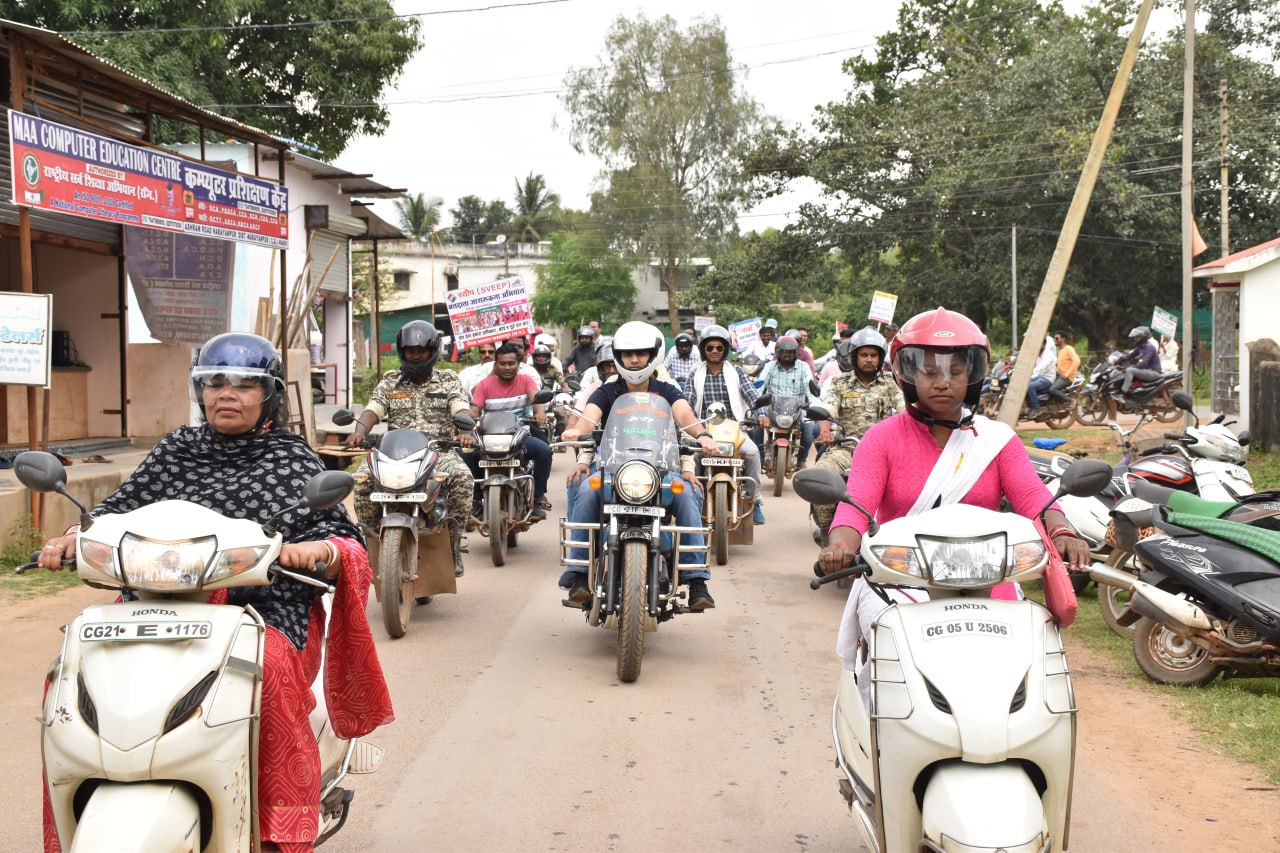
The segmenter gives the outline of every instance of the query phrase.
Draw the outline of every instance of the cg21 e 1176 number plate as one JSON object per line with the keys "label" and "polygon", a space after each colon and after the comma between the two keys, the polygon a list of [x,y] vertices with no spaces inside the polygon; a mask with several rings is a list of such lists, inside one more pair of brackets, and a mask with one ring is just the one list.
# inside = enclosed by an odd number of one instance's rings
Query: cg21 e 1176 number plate
{"label": "cg21 e 1176 number plate", "polygon": [[1011,630],[1007,623],[993,621],[985,619],[954,619],[923,626],[924,640],[934,640],[948,637],[969,636],[974,635],[991,637],[1006,638],[1011,637]]}
{"label": "cg21 e 1176 number plate", "polygon": [[108,622],[88,623],[81,625],[78,633],[80,640],[88,642],[105,641],[161,641],[203,639],[212,636],[212,624],[208,621],[151,621],[139,622],[123,621],[121,622]]}

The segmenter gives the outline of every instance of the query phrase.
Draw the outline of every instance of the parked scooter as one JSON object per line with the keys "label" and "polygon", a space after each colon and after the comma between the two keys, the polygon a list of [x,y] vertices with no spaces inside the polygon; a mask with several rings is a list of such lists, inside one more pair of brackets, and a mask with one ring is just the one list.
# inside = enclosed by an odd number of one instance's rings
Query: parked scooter
{"label": "parked scooter", "polygon": [[[542,517],[533,516],[534,496],[533,462],[525,456],[525,442],[536,423],[533,418],[522,417],[520,411],[485,411],[474,431],[479,464],[485,479],[476,482],[483,500],[484,510],[481,533],[488,538],[490,555],[494,566],[505,566],[508,548],[517,547],[519,533],[527,530]],[[544,404],[553,399],[553,393],[544,389],[535,394],[534,403]]]}
{"label": "parked scooter", "polygon": [[741,447],[746,438],[743,428],[755,426],[755,422],[746,420],[740,422],[728,416],[724,403],[713,403],[708,408],[708,416],[705,423],[708,432],[718,445],[717,456],[701,456],[699,464],[699,478],[703,483],[705,499],[703,507],[704,523],[711,528],[710,547],[714,552],[717,565],[727,564],[729,543],[753,544],[753,512],[756,495],[756,481],[744,474]]}
{"label": "parked scooter", "polygon": [[[40,720],[45,778],[59,840],[64,850],[256,851],[256,761],[263,664],[263,621],[250,606],[205,603],[211,590],[267,585],[276,574],[328,590],[327,580],[274,566],[283,542],[273,524],[233,519],[188,501],[163,501],[125,513],[95,519],[65,490],[66,470],[51,453],[29,452],[19,455],[14,466],[20,481],[34,492],[60,492],[78,505],[83,515],[73,564],[80,579],[91,586],[136,591],[139,600],[88,606],[66,627],[62,650],[52,669]],[[339,786],[347,774],[374,772],[382,760],[382,749],[364,742],[339,740],[332,732],[321,694],[311,718],[321,758],[320,842],[338,832],[347,816],[353,794]],[[326,471],[309,481],[299,502],[285,511],[336,506],[352,490],[352,477],[344,472]]]}
{"label": "parked scooter", "polygon": [[[687,541],[688,534],[709,532],[705,527],[684,527],[667,523],[673,498],[687,486],[681,475],[680,454],[696,450],[680,443],[669,404],[656,394],[626,393],[616,401],[602,430],[597,430],[599,471],[580,487],[601,491],[602,513],[599,523],[560,521],[561,566],[586,572],[592,598],[581,604],[564,599],[563,605],[584,610],[588,624],[618,632],[617,675],[623,682],[633,682],[639,677],[644,648],[644,633],[656,631],[660,623],[689,610],[684,603],[685,591],[678,585],[677,569],[706,569],[706,544],[698,548]],[[571,558],[569,549],[585,545],[570,538],[575,529],[587,532],[586,559]],[[700,563],[678,565],[680,555],[691,552],[704,554]],[[567,442],[560,446],[590,446],[591,441]]]}
{"label": "parked scooter", "polygon": [[[434,468],[440,452],[451,452],[457,443],[447,439],[430,439],[415,429],[393,429],[378,440],[369,457],[369,476],[374,480],[370,500],[382,509],[378,530],[364,532],[372,566],[375,593],[382,606],[384,625],[390,638],[401,638],[407,631],[415,602],[425,604],[433,595],[457,592],[451,541],[455,535],[463,552],[467,546],[458,523],[466,523],[447,516],[447,494]],[[465,411],[453,415],[453,423],[460,432],[474,430],[475,420]],[[354,413],[342,408],[332,416],[333,423],[342,426],[355,422]]]}
{"label": "parked scooter", "polygon": [[[990,588],[1007,581],[1025,582],[1043,576],[1049,554],[1031,520],[960,503],[879,525],[847,495],[840,477],[833,471],[813,468],[795,477],[796,492],[811,502],[844,501],[869,519],[854,566],[810,582],[814,588],[843,576],[863,575],[874,590],[899,586],[929,589],[930,600],[912,604],[889,604],[868,628],[869,645],[861,651],[870,661],[870,708],[862,701],[855,672],[843,669],[832,715],[840,786],[864,843],[870,851],[978,850],[1061,851],[1067,849],[1075,742],[1075,699],[1061,636],[1050,612],[1032,600],[995,600]],[[1093,460],[1079,460],[1063,476],[1062,490],[1082,496],[1103,488],[1110,479],[1109,465]]]}
{"label": "parked scooter", "polygon": [[760,447],[762,472],[773,480],[772,488],[773,496],[778,497],[782,495],[785,480],[793,476],[798,468],[801,437],[807,418],[811,420],[830,420],[830,414],[821,406],[805,406],[805,396],[787,396],[775,397],[767,392],[757,399],[756,409],[767,408],[769,426],[764,429],[764,440]]}
{"label": "parked scooter", "polygon": [[1133,626],[1134,657],[1145,674],[1158,683],[1186,686],[1206,685],[1221,673],[1247,677],[1280,676],[1280,504],[1275,493],[1252,496],[1239,503],[1207,501],[1185,493],[1139,485],[1136,496],[1124,505],[1121,522],[1136,527],[1149,526],[1148,535],[1136,542],[1135,551],[1144,571],[1140,577],[1094,570],[1100,582],[1122,587],[1131,594],[1120,623]]}

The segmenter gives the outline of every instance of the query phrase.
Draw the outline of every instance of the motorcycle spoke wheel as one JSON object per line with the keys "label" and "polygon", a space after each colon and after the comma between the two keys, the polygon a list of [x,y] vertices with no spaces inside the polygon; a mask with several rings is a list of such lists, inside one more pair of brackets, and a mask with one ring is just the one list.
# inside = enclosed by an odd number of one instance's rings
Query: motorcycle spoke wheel
{"label": "motorcycle spoke wheel", "polygon": [[1045,422],[1048,427],[1053,430],[1064,430],[1069,428],[1075,419],[1075,407],[1068,406],[1061,411],[1056,412],[1046,417]]}
{"label": "motorcycle spoke wheel", "polygon": [[1083,425],[1101,425],[1106,421],[1108,412],[1106,402],[1099,394],[1091,394],[1082,397],[1078,400],[1074,416],[1076,421]]}
{"label": "motorcycle spoke wheel", "polygon": [[716,565],[726,565],[728,557],[728,549],[729,529],[728,518],[729,512],[728,489],[727,484],[721,483],[715,487],[712,501],[713,511],[713,536]]}
{"label": "motorcycle spoke wheel", "polygon": [[643,652],[644,635],[642,622],[646,607],[645,580],[648,564],[648,550],[645,543],[636,541],[624,542],[622,556],[622,574],[620,610],[618,620],[618,640],[617,673],[619,680],[627,683],[634,682],[640,675]]}
{"label": "motorcycle spoke wheel", "polygon": [[773,458],[772,487],[773,496],[778,497],[782,496],[788,464],[788,446],[775,446]]}
{"label": "motorcycle spoke wheel", "polygon": [[1158,683],[1179,686],[1203,686],[1214,680],[1221,671],[1221,667],[1214,663],[1206,650],[1174,633],[1160,623],[1148,617],[1142,617],[1136,624],[1133,642],[1135,659],[1142,671]]}
{"label": "motorcycle spoke wheel", "polygon": [[384,625],[389,636],[394,639],[402,637],[406,633],[414,603],[413,584],[409,567],[411,560],[410,549],[414,547],[414,540],[404,530],[392,528],[383,532],[380,553],[380,576]]}
{"label": "motorcycle spoke wheel", "polygon": [[506,532],[508,516],[504,504],[502,487],[497,485],[491,485],[486,496],[486,511],[489,530],[489,540],[491,560],[495,567],[501,567],[506,563],[508,541]]}
{"label": "motorcycle spoke wheel", "polygon": [[1135,633],[1135,626],[1131,625],[1127,627],[1119,624],[1118,619],[1124,612],[1131,595],[1129,591],[1101,583],[1098,587],[1098,601],[1103,619],[1112,632],[1127,639],[1132,639]]}
{"label": "motorcycle spoke wheel", "polygon": [[1171,423],[1181,419],[1184,415],[1183,411],[1176,408],[1167,397],[1162,397],[1152,402],[1158,405],[1158,408],[1153,407],[1153,413],[1156,421],[1162,423]]}

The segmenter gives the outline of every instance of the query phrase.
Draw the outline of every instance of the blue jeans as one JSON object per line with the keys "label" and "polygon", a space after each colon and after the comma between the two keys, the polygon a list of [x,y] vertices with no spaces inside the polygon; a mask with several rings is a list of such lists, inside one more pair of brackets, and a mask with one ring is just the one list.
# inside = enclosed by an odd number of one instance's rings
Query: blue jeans
{"label": "blue jeans", "polygon": [[[586,486],[585,480],[576,487],[570,486],[570,504],[568,520],[577,523],[598,523],[601,519],[601,491]],[[677,526],[701,528],[703,494],[686,484],[686,489],[679,494],[674,495],[671,507]],[[701,568],[681,571],[681,580],[707,579],[711,576],[708,570]],[[688,544],[700,547],[706,543],[702,533],[692,534],[683,534]],[[588,539],[588,531],[580,529],[571,530],[571,541],[586,543]],[[572,574],[585,574],[585,570],[575,566],[567,569],[561,579],[561,586],[568,588],[567,577]],[[587,548],[570,548],[570,558],[581,560],[588,558]],[[701,562],[699,553],[683,553],[680,558],[682,563]]]}
{"label": "blue jeans", "polygon": [[[533,462],[534,497],[541,498],[545,496],[552,463],[552,454],[548,444],[535,436],[528,435],[523,445],[526,458]],[[482,454],[477,450],[460,453],[478,484],[485,478],[479,463]]]}
{"label": "blue jeans", "polygon": [[1040,394],[1047,391],[1052,384],[1052,380],[1045,377],[1033,377],[1030,381],[1027,393],[1027,404],[1030,410],[1035,411],[1040,409],[1041,405],[1040,398]]}

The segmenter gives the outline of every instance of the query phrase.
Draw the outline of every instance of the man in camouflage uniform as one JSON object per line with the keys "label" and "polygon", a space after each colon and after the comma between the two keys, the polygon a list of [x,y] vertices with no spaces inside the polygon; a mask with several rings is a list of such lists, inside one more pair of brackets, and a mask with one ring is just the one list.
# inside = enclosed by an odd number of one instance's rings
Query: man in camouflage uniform
{"label": "man in camouflage uniform", "polygon": [[[841,429],[840,436],[860,438],[875,423],[905,409],[905,402],[901,391],[891,374],[882,372],[886,349],[884,336],[867,326],[837,346],[837,358],[843,372],[832,379],[823,393],[822,402]],[[846,444],[834,445],[837,435],[831,430],[832,421],[820,421],[817,442],[827,447],[815,465],[835,470],[847,478],[851,467],[852,447]],[[813,504],[811,513],[818,526],[816,536],[821,546],[826,547],[827,533],[835,512],[835,504]]]}
{"label": "man in camouflage uniform", "polygon": [[[363,444],[369,430],[381,420],[386,420],[389,429],[406,428],[420,430],[428,439],[451,438],[468,447],[475,441],[470,434],[458,434],[451,417],[459,411],[469,411],[470,402],[455,370],[433,368],[440,354],[440,336],[435,327],[425,321],[416,320],[408,323],[398,332],[396,342],[402,369],[388,372],[374,389],[364,410],[357,419],[354,432],[347,440],[348,447]],[[435,470],[445,474],[449,515],[457,523],[451,526],[451,542],[455,563],[455,575],[462,576],[461,535],[471,509],[474,481],[468,468],[454,452],[447,451],[439,454]],[[367,460],[356,471],[355,500],[356,514],[361,524],[376,531],[378,513],[369,498],[373,486]]]}

